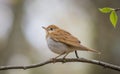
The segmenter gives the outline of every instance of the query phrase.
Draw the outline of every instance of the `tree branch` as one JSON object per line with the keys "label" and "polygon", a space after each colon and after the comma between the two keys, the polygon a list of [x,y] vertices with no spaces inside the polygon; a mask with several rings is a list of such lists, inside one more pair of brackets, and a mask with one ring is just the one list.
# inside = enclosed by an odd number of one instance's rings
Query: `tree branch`
{"label": "tree branch", "polygon": [[116,8],[115,11],[120,11],[120,8]]}
{"label": "tree branch", "polygon": [[91,60],[83,58],[65,58],[67,59],[62,60],[64,59],[49,60],[42,63],[29,65],[27,66],[0,66],[0,71],[3,70],[16,69],[25,69],[23,70],[28,69],[39,67],[52,63],[63,62],[61,63],[74,62],[80,62],[89,63],[97,65],[102,66],[106,68],[108,68],[118,71],[120,71],[120,66],[115,65],[104,62],[95,60]]}

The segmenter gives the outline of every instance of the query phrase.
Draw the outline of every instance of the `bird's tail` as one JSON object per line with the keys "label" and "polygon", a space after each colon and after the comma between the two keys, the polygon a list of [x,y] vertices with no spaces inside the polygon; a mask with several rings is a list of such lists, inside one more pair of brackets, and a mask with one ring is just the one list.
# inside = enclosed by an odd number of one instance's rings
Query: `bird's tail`
{"label": "bird's tail", "polygon": [[89,51],[97,53],[97,54],[101,54],[102,53],[98,51],[87,47],[82,45],[80,45],[80,49],[85,51]]}

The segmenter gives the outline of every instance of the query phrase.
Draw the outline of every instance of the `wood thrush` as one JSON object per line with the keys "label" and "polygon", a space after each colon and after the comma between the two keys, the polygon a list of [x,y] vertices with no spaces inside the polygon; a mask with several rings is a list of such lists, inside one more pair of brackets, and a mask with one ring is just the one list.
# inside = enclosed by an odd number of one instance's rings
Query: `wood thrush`
{"label": "wood thrush", "polygon": [[50,50],[57,54],[60,54],[56,57],[55,58],[55,59],[61,56],[62,55],[64,55],[63,59],[64,57],[64,60],[66,56],[71,52],[75,51],[77,57],[77,50],[89,51],[97,53],[101,53],[95,50],[82,45],[81,44],[81,43],[78,39],[68,32],[54,25],[50,25],[47,27],[43,27],[41,28],[45,29],[47,34],[46,33],[46,38],[48,46]]}

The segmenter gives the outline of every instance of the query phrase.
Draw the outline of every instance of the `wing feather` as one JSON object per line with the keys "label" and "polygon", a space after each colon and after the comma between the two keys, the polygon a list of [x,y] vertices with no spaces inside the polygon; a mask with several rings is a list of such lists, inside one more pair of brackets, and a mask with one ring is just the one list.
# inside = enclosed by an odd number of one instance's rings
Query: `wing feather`
{"label": "wing feather", "polygon": [[57,31],[52,33],[51,36],[51,37],[53,40],[62,42],[68,45],[75,46],[76,47],[80,47],[80,43],[81,43],[76,37],[72,36],[69,32],[62,30],[57,30]]}

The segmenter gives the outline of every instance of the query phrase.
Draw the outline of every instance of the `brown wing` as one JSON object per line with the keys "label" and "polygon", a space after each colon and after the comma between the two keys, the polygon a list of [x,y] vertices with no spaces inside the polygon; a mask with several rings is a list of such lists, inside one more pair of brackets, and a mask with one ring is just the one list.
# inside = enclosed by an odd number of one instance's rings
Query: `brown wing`
{"label": "brown wing", "polygon": [[[57,30],[57,31],[52,33],[51,36],[52,39],[56,41],[59,41],[72,46],[79,47],[80,47],[80,42],[77,38],[73,36],[69,33],[63,30]],[[54,36],[54,37],[53,38],[53,36]]]}

